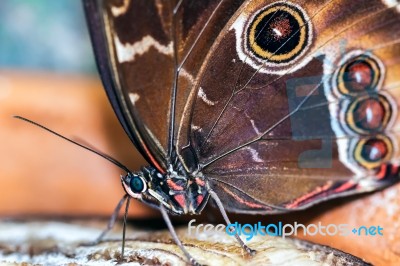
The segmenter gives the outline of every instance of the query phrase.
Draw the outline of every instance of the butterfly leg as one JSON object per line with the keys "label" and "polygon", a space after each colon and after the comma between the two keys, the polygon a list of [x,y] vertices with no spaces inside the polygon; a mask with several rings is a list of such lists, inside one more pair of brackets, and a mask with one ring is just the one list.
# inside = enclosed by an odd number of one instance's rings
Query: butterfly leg
{"label": "butterfly leg", "polygon": [[[231,224],[231,223],[228,217],[221,201],[216,193],[210,188],[208,188],[208,192],[216,204],[222,215],[227,225]],[[243,241],[237,233],[236,232],[235,237],[241,246],[249,255],[254,256],[256,253],[256,251],[248,247]],[[232,226],[231,229],[233,230]]]}
{"label": "butterfly leg", "polygon": [[108,232],[112,229],[115,224],[117,218],[121,208],[129,196],[128,194],[125,194],[121,200],[118,203],[115,209],[114,210],[112,215],[107,225],[107,226],[98,237],[93,241],[88,243],[82,244],[85,246],[91,246],[96,245],[101,242],[101,241]]}
{"label": "butterfly leg", "polygon": [[160,205],[160,210],[164,220],[171,234],[171,235],[175,242],[179,247],[185,255],[192,265],[200,266],[201,264],[198,263],[189,253],[185,248],[182,243],[178,237],[165,208],[163,205]]}
{"label": "butterfly leg", "polygon": [[126,230],[127,218],[130,203],[130,199],[132,199],[128,196],[125,208],[125,211],[123,221],[123,232],[122,241],[121,256],[122,261],[124,257],[125,243]]}

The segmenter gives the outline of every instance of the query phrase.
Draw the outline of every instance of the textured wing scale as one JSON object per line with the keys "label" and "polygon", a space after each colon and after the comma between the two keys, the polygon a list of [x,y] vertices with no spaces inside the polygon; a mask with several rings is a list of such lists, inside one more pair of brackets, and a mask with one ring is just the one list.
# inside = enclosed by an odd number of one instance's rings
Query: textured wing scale
{"label": "textured wing scale", "polygon": [[[194,153],[203,174],[218,193],[229,210],[239,212],[273,212],[306,207],[313,203],[329,198],[377,189],[397,180],[399,155],[396,146],[390,161],[382,162],[383,169],[362,169],[358,166],[349,167],[348,158],[343,158],[343,139],[347,144],[365,137],[334,128],[341,123],[340,113],[331,110],[340,110],[341,106],[349,100],[345,97],[332,97],[328,93],[333,71],[340,66],[340,57],[354,49],[372,50],[383,62],[386,67],[386,76],[380,90],[384,91],[394,86],[389,93],[393,99],[398,97],[399,78],[393,73],[399,69],[399,16],[396,5],[388,6],[379,1],[371,1],[361,6],[354,1],[292,1],[306,10],[313,26],[314,38],[308,54],[298,67],[291,67],[279,73],[268,73],[268,67],[253,68],[237,54],[236,24],[241,23],[239,15],[247,16],[251,13],[252,4],[259,1],[247,1],[228,23],[211,49],[184,113],[190,126],[183,126],[178,139],[183,161],[190,165]],[[386,134],[395,133],[394,142],[398,134],[394,123],[385,130]],[[265,6],[275,1],[262,1]],[[192,153],[186,153],[188,143]],[[398,119],[393,111],[393,120]],[[387,35],[387,29],[393,33]],[[384,181],[380,176],[387,176]]]}

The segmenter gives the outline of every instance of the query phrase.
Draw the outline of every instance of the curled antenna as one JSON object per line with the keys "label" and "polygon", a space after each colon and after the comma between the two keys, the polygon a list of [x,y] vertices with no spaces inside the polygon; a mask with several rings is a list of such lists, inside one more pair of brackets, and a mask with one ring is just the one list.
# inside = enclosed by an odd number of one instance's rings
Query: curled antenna
{"label": "curled antenna", "polygon": [[19,116],[12,116],[15,118],[27,122],[43,129],[51,133],[52,134],[57,136],[67,141],[87,150],[98,155],[99,156],[107,160],[122,169],[127,172],[131,172],[127,167],[115,159],[101,152],[96,150],[88,145],[84,145],[78,142],[68,138],[48,128],[29,119]]}

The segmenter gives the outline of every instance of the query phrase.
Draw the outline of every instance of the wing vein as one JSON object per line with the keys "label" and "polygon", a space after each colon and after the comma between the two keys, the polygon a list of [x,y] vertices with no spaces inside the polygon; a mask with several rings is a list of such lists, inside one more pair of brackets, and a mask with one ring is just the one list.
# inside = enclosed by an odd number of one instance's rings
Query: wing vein
{"label": "wing vein", "polygon": [[[228,155],[242,148],[252,144],[257,141],[261,139],[275,128],[284,121],[294,114],[299,111],[301,107],[320,86],[325,82],[329,75],[325,75],[320,83],[310,91],[307,95],[299,104],[293,111],[286,115],[260,135],[255,138],[240,145],[230,150],[225,152],[218,156],[210,160],[202,165],[203,168]],[[395,4],[381,10],[377,11],[358,20],[347,27],[343,30],[336,34],[326,42],[317,48],[314,53],[315,54],[324,46],[332,40],[338,37],[340,34],[345,32],[356,25],[365,21],[365,19],[371,17],[376,16],[386,11],[397,7],[400,4]],[[281,76],[268,84],[270,84],[279,79],[283,77]],[[320,12],[322,8],[316,12],[316,13]],[[247,87],[243,87],[241,90],[245,89]],[[315,17],[315,13],[314,15],[310,20]],[[267,86],[265,85],[259,88]],[[257,73],[260,68],[256,71]],[[237,95],[237,92],[234,94]],[[255,76],[253,75],[251,78]]]}

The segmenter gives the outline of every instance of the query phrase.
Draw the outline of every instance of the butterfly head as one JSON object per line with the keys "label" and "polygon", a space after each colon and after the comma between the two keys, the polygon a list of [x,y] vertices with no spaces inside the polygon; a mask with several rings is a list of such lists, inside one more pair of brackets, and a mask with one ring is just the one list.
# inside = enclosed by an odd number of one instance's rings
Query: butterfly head
{"label": "butterfly head", "polygon": [[161,174],[152,167],[144,167],[142,171],[136,172],[129,172],[125,175],[121,175],[121,181],[124,189],[127,194],[131,197],[139,200],[148,204],[152,206],[158,206],[162,204],[169,210],[175,213],[181,213],[179,206],[174,206],[177,204],[173,204],[169,196],[169,190],[167,185],[164,181],[165,176]]}
{"label": "butterfly head", "polygon": [[172,169],[165,174],[160,174],[154,167],[143,167],[141,172],[129,172],[125,175],[121,175],[121,181],[125,191],[131,197],[139,200],[155,207],[162,205],[170,212],[176,214],[191,213],[195,214],[200,212],[207,202],[208,196],[205,186],[204,180],[199,177],[197,177],[189,181],[187,177],[181,175]]}

